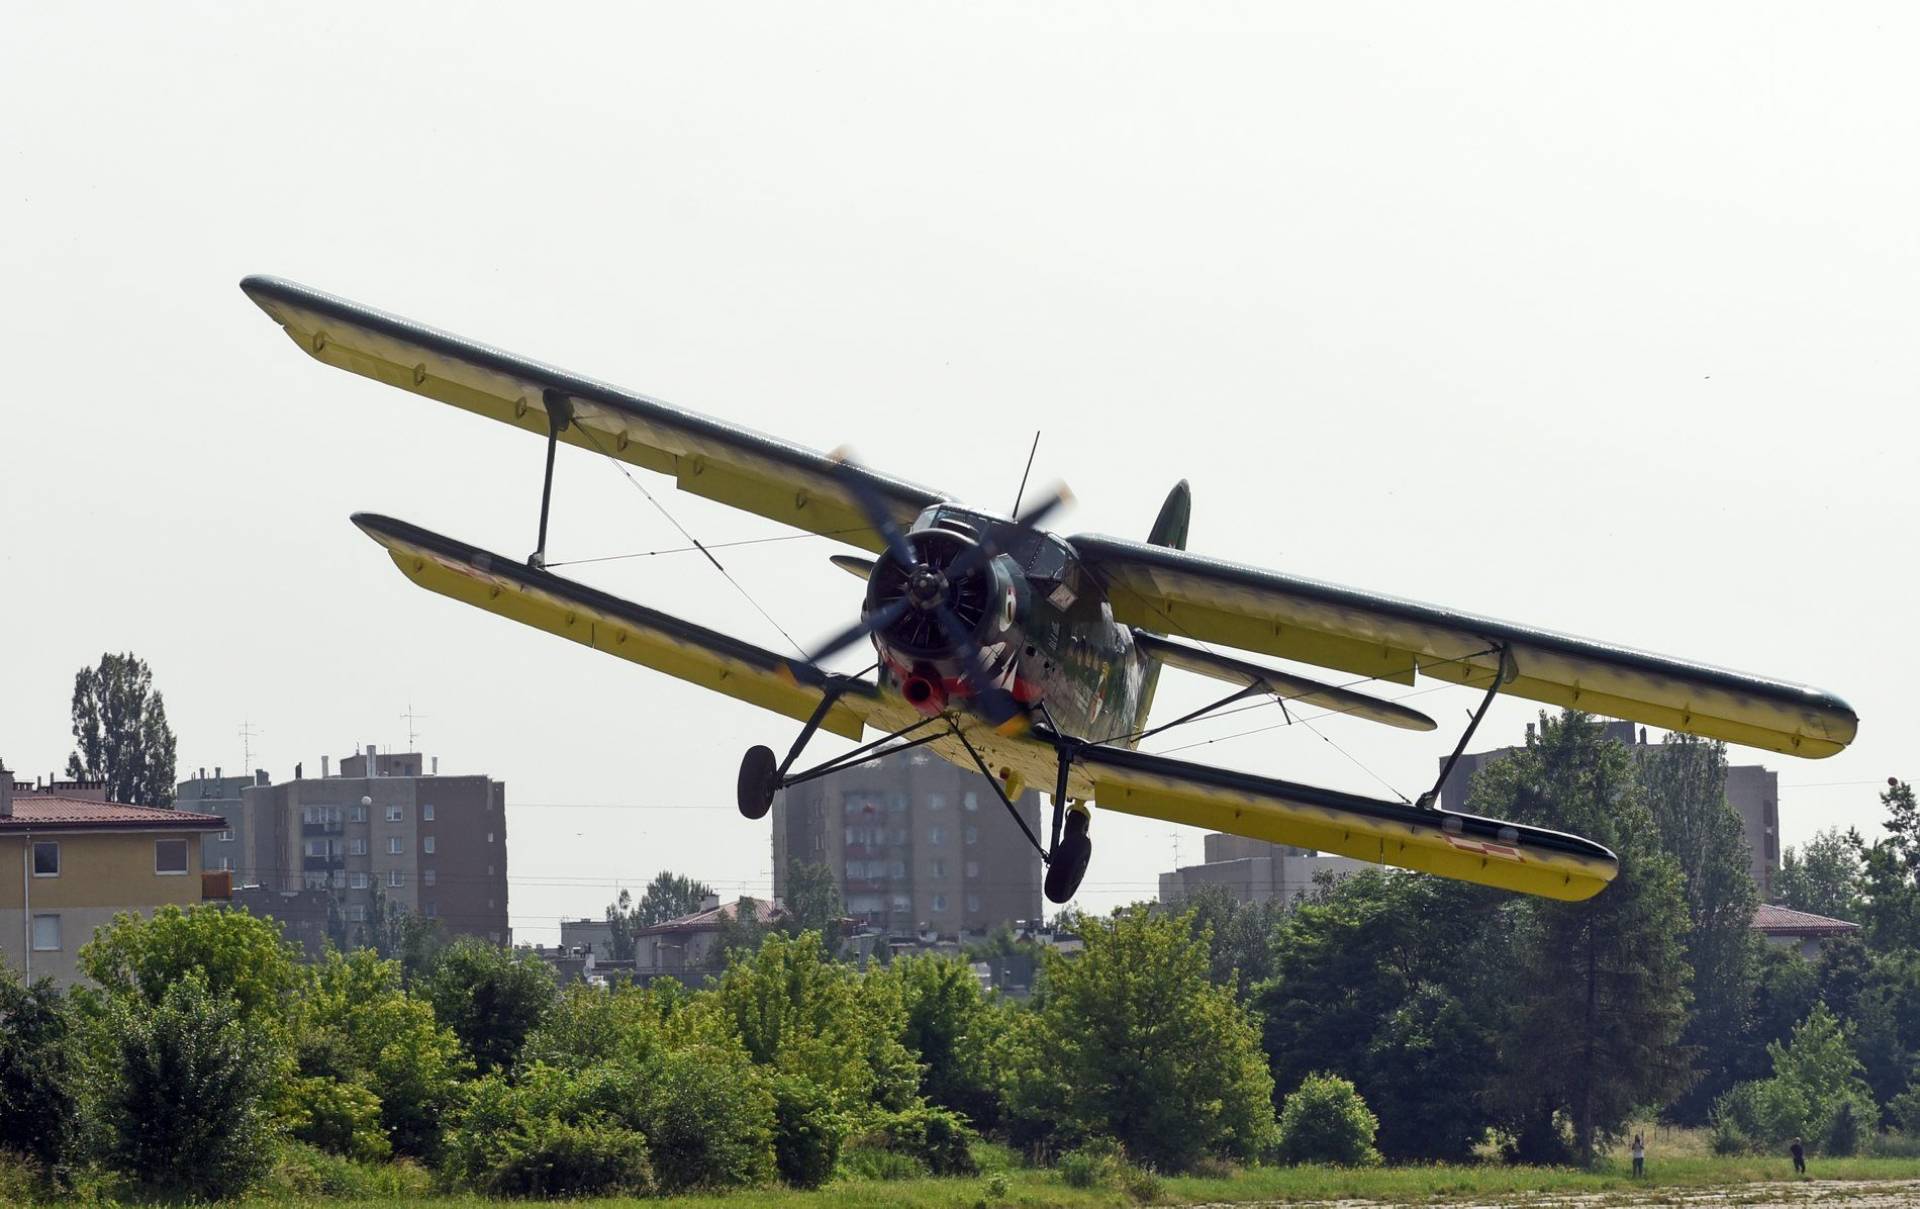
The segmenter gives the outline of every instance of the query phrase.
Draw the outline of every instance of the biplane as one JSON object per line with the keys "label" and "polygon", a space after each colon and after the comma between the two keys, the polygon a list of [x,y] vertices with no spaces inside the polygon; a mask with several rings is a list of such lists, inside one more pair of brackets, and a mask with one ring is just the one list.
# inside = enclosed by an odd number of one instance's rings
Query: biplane
{"label": "biplane", "polygon": [[[537,546],[530,558],[507,557],[385,516],[358,513],[353,520],[413,582],[429,590],[772,711],[801,723],[784,755],[756,745],[741,759],[735,791],[742,815],[761,819],[780,790],[889,751],[918,746],[982,775],[1045,862],[1044,890],[1054,903],[1072,898],[1090,862],[1092,806],[1298,846],[1567,901],[1596,895],[1618,872],[1607,847],[1567,833],[1472,815],[1438,802],[1438,785],[1415,800],[1389,801],[1142,752],[1141,739],[1257,699],[1420,732],[1436,728],[1429,716],[1356,686],[1413,684],[1422,677],[1483,692],[1445,767],[1450,771],[1497,693],[1799,756],[1829,757],[1854,739],[1858,719],[1847,703],[1826,692],[1187,552],[1190,494],[1184,481],[1172,490],[1144,542],[1099,535],[1061,536],[1044,528],[1065,492],[1007,516],[964,505],[944,493],[526,359],[278,278],[250,276],[241,288],[304,352],[330,365],[527,430],[547,443]],[[545,551],[556,448],[565,443],[673,480],[675,487],[850,546],[831,561],[866,582],[858,621],[805,656],[788,656],[582,584],[547,569]],[[1148,720],[1158,678],[1166,667],[1225,682],[1217,702],[1155,726]],[[1050,820],[1037,835],[1012,805],[1028,784],[1051,790]],[[797,766],[819,731],[856,742],[853,750],[803,769]],[[874,664],[855,676],[831,671],[822,660],[865,642]],[[1353,680],[1331,684],[1271,665],[1262,656],[1329,670]]]}

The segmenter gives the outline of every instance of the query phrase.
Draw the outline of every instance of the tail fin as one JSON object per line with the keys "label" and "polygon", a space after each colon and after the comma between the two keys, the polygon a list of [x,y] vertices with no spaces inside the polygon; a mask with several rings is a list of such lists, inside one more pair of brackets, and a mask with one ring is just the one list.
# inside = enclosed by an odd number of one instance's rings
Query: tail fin
{"label": "tail fin", "polygon": [[1191,506],[1190,486],[1186,480],[1180,480],[1168,494],[1147,538],[1148,544],[1185,550],[1188,537]]}

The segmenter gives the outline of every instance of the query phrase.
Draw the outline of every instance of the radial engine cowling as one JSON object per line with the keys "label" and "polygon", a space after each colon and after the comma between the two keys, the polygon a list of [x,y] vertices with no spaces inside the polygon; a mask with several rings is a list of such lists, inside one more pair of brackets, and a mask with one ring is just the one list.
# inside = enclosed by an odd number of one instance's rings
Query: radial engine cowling
{"label": "radial engine cowling", "polygon": [[989,680],[998,683],[1019,645],[1020,598],[1018,584],[999,559],[981,559],[974,539],[952,529],[930,528],[906,535],[916,563],[905,567],[891,554],[880,557],[868,580],[864,614],[870,616],[904,600],[907,605],[900,615],[873,633],[883,662],[911,704],[926,714],[939,714],[953,700],[970,696],[965,669],[968,645],[982,650]]}

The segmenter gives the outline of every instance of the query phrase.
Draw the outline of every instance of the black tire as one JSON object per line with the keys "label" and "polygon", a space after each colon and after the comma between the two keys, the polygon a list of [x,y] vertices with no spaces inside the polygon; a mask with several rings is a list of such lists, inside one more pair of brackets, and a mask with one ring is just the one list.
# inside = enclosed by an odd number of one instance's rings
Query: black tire
{"label": "black tire", "polygon": [[1046,871],[1044,889],[1047,899],[1056,904],[1063,904],[1071,900],[1077,892],[1090,862],[1092,847],[1090,838],[1086,832],[1086,824],[1082,815],[1077,827],[1072,818]]}
{"label": "black tire", "polygon": [[747,749],[740,767],[737,786],[738,808],[744,817],[751,820],[761,819],[768,813],[778,788],[778,761],[771,749],[762,744]]}

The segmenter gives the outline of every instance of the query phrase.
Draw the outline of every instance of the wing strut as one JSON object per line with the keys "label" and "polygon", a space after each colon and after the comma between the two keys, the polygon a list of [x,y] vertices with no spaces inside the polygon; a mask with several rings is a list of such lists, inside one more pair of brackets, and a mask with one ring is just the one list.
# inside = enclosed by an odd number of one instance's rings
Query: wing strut
{"label": "wing strut", "polygon": [[[562,392],[549,388],[543,391],[542,399],[548,422],[548,437],[546,445],[544,477],[541,498],[537,546],[527,564],[536,569],[545,569],[550,500],[555,468],[555,454],[559,436],[571,424],[573,411],[571,399]],[[832,699],[823,699],[823,706]]]}
{"label": "wing strut", "polygon": [[1466,746],[1473,736],[1502,685],[1513,677],[1515,669],[1509,646],[1503,642],[1497,647],[1499,663],[1481,703],[1474,713],[1454,749],[1444,764],[1434,786],[1417,800],[1417,808],[1433,810],[1442,787],[1464,752]]}

